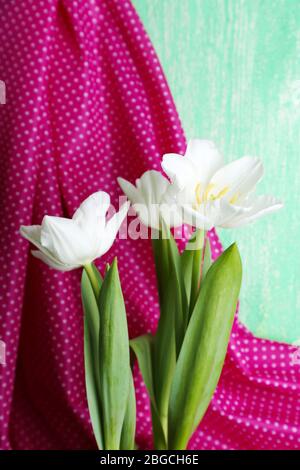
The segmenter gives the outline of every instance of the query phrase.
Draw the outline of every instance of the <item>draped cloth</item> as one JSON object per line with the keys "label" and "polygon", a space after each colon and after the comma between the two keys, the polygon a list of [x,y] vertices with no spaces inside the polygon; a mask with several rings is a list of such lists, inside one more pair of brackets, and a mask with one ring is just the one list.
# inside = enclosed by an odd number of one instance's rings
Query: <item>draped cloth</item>
{"label": "draped cloth", "polygon": [[[185,137],[169,89],[153,48],[133,7],[127,0],[26,0],[12,1],[0,0],[0,78],[6,84],[6,105],[0,105],[1,200],[1,225],[0,340],[6,343],[6,364],[0,364],[0,433],[2,449],[91,449],[96,447],[90,423],[85,392],[83,356],[83,317],[80,295],[80,270],[64,273],[53,271],[30,255],[28,243],[19,236],[19,225],[40,224],[45,214],[70,217],[84,198],[100,189],[109,192],[116,207],[121,192],[116,182],[117,175],[132,181],[147,169],[160,169],[160,156],[167,152],[185,152]],[[300,433],[300,366],[293,362],[293,347],[255,338],[240,324],[236,317],[225,364],[218,387],[208,411],[190,443],[190,449],[291,449],[299,447]],[[158,316],[158,304],[150,240],[119,239],[98,265],[102,270],[104,263],[118,256],[131,337],[155,330]],[[135,379],[137,399],[137,442],[142,449],[152,447],[148,397],[140,376],[136,370]],[[222,248],[216,234],[213,230],[210,237],[214,258],[220,253]]]}

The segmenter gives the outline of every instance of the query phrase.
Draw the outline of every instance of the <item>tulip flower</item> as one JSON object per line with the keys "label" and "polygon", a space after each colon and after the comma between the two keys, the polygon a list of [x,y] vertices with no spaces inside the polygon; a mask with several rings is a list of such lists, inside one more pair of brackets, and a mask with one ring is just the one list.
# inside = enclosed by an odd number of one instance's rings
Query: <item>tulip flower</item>
{"label": "tulip flower", "polygon": [[92,261],[106,253],[112,245],[129,208],[129,202],[124,204],[107,222],[106,216],[110,203],[110,196],[105,192],[99,191],[88,197],[76,211],[71,219],[59,217],[45,216],[41,225],[21,226],[21,235],[38,248],[31,253],[53,268],[63,271],[68,271],[80,267],[84,268],[81,281],[81,291],[84,310],[84,358],[87,401],[94,434],[98,447],[105,450],[133,449],[135,432],[135,401],[133,381],[129,358],[129,343],[126,313],[116,260],[107,269],[103,278]]}
{"label": "tulip flower", "polygon": [[119,212],[113,215],[110,220],[106,221],[106,214],[110,204],[110,196],[105,192],[99,191],[88,197],[80,206],[76,211],[71,219],[61,217],[47,216],[43,218],[42,225],[22,226],[20,230],[22,236],[23,236],[39,249],[32,251],[33,256],[40,259],[53,268],[62,271],[69,271],[84,266],[89,266],[92,261],[106,253],[111,247],[129,208],[129,203],[123,204]]}
{"label": "tulip flower", "polygon": [[212,142],[204,140],[191,140],[188,144],[185,156],[174,154],[167,154],[163,156],[162,167],[172,183],[168,193],[173,195],[174,201],[183,208],[183,221],[198,228],[208,230],[215,226],[227,228],[238,227],[251,222],[282,207],[282,202],[271,196],[256,196],[253,192],[257,183],[263,175],[263,165],[260,159],[246,156],[223,166],[223,157]]}
{"label": "tulip flower", "polygon": [[134,209],[137,213],[140,219],[144,225],[159,230],[161,227],[161,220],[163,219],[167,226],[174,227],[182,225],[181,211],[177,204],[170,198],[169,192],[171,185],[167,178],[157,171],[151,170],[143,173],[141,177],[137,179],[135,185],[120,177],[118,178],[118,182],[124,192],[132,203]]}

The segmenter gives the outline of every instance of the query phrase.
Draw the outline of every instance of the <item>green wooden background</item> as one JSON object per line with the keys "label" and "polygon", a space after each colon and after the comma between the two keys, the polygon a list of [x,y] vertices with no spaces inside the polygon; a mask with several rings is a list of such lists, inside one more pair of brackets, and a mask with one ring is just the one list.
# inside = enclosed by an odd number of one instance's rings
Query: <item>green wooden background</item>
{"label": "green wooden background", "polygon": [[300,0],[132,0],[155,47],[165,72],[188,138],[197,137],[212,139],[217,143],[228,161],[247,154],[262,157],[265,167],[265,176],[258,188],[259,193],[271,193],[281,198],[285,204],[284,209],[249,226],[230,231],[218,231],[225,246],[233,240],[237,240],[243,258],[244,275],[241,299],[240,318],[256,335],[287,342],[300,340],[300,266],[299,261],[300,189]]}

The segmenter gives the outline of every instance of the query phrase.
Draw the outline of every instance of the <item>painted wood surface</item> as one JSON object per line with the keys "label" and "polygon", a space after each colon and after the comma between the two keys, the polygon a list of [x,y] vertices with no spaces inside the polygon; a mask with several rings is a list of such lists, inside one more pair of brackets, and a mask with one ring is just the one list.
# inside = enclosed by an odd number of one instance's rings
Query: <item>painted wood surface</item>
{"label": "painted wood surface", "polygon": [[227,245],[237,239],[243,260],[244,276],[241,296],[240,319],[258,336],[289,342],[300,340],[300,184],[300,0],[132,0],[156,49],[165,72],[188,138],[197,137],[212,139],[218,144],[227,161],[246,155],[261,156],[265,166],[265,176],[258,188],[259,193],[271,193],[281,198],[285,204],[285,208],[253,225],[231,231],[219,231],[223,244]]}

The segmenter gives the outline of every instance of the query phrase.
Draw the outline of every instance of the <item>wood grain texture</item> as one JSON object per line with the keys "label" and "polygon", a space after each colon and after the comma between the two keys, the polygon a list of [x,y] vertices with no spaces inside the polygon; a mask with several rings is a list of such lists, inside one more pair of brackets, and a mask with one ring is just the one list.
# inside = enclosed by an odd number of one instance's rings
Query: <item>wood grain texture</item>
{"label": "wood grain texture", "polygon": [[271,193],[281,198],[285,204],[284,209],[249,226],[231,231],[219,232],[225,247],[233,240],[237,240],[243,259],[244,276],[241,296],[240,319],[258,336],[289,342],[300,340],[300,245],[299,241],[300,227],[300,0],[132,0],[156,49],[165,72],[188,138],[197,137],[212,139],[218,144],[227,161],[246,155],[261,156],[265,166],[265,177],[258,187],[258,193]]}

